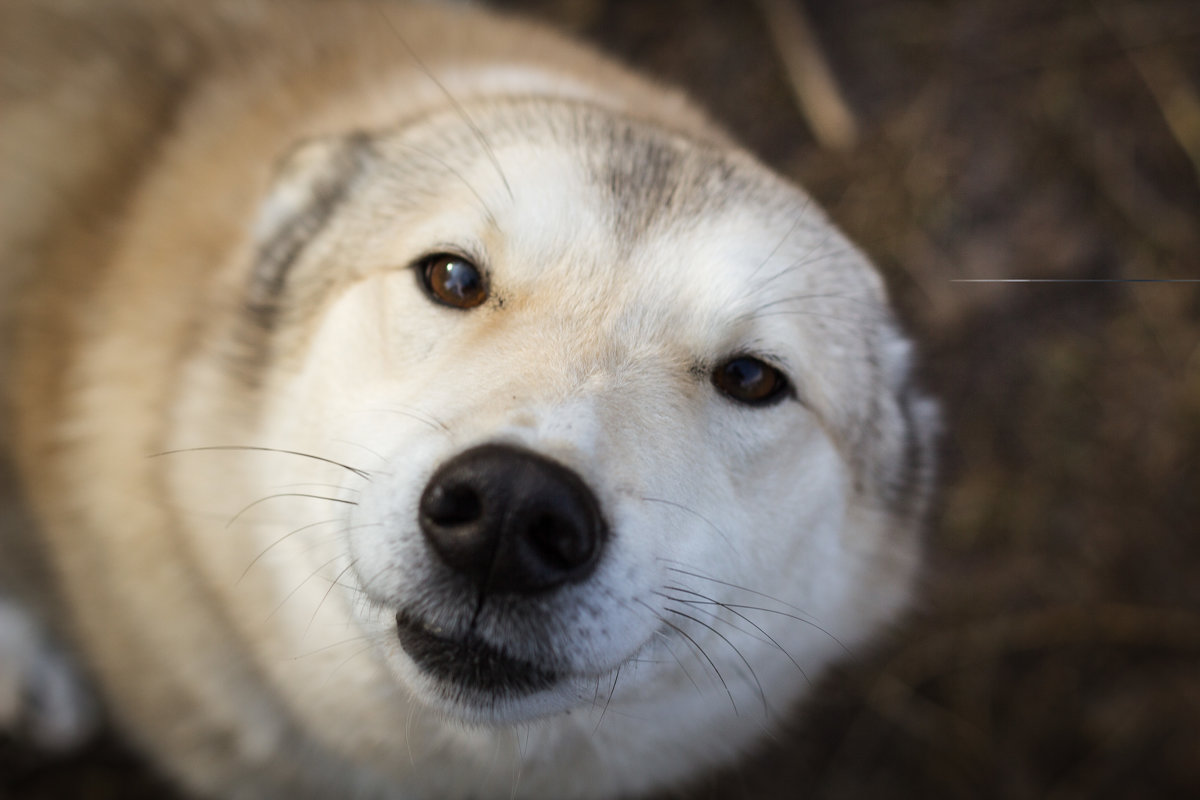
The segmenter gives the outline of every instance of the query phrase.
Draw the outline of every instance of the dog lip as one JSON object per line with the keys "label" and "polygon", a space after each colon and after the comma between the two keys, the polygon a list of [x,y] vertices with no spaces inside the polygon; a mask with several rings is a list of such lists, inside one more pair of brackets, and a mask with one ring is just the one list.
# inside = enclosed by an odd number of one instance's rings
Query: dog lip
{"label": "dog lip", "polygon": [[443,682],[493,698],[518,694],[528,694],[549,689],[559,683],[560,677],[556,672],[511,656],[475,635],[452,637],[443,635],[407,611],[400,611],[396,616],[399,644],[421,671]]}

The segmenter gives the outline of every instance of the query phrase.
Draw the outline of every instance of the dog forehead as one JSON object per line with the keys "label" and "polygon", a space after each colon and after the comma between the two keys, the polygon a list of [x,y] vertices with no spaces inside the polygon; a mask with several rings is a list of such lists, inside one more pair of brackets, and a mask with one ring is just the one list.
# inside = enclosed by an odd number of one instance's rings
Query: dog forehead
{"label": "dog forehead", "polygon": [[[391,154],[401,177],[387,188],[415,213],[432,246],[462,242],[465,255],[478,256],[512,311],[533,304],[568,315],[646,315],[642,323],[622,327],[683,333],[691,329],[709,340],[692,342],[707,349],[724,345],[712,337],[747,338],[759,331],[774,331],[795,341],[795,327],[815,318],[808,311],[836,297],[842,311],[851,297],[877,304],[882,287],[870,269],[803,193],[736,149],[699,141],[583,103],[524,101],[453,111],[394,138]],[[823,336],[837,338],[838,330],[825,330]]]}
{"label": "dog forehead", "polygon": [[[503,165],[525,164],[520,180],[531,179],[527,185],[514,188],[515,200],[496,214],[500,226],[489,247],[496,286],[514,310],[534,304],[547,309],[567,309],[580,319],[600,314],[623,323],[618,327],[676,339],[685,338],[702,351],[742,347],[781,350],[780,342],[797,342],[798,332],[820,314],[844,316],[848,306],[879,303],[879,283],[856,253],[798,193],[773,195],[765,188],[748,191],[745,183],[705,173],[698,165],[654,166],[657,182],[610,163],[582,165],[567,152],[548,154],[529,147],[517,158],[501,160]],[[847,332],[843,327],[825,325],[821,336],[827,340]]]}
{"label": "dog forehead", "polygon": [[[656,225],[698,220],[724,206],[794,201],[797,191],[785,187],[760,165],[730,146],[702,141],[586,103],[543,98],[478,105],[468,103],[383,135],[379,142],[398,180],[395,187],[420,196],[453,195],[484,214],[508,235],[570,232],[591,223],[604,225],[623,241],[635,241]],[[563,219],[577,224],[560,225]]]}
{"label": "dog forehead", "polygon": [[615,135],[598,140],[585,138],[574,142],[515,142],[496,151],[495,175],[508,177],[510,192],[494,204],[492,242],[511,274],[535,276],[547,270],[585,271],[595,268],[625,284],[649,281],[661,276],[669,280],[737,281],[742,265],[766,262],[795,230],[789,230],[788,214],[804,210],[794,197],[778,196],[772,209],[763,202],[766,191],[748,189],[751,180],[724,169],[719,161],[696,155],[674,142]]}
{"label": "dog forehead", "polygon": [[496,175],[507,183],[506,196],[497,199],[491,221],[494,228],[487,240],[497,259],[505,261],[505,269],[513,274],[533,276],[583,252],[599,255],[618,248],[618,235],[605,222],[608,212],[601,197],[589,187],[585,168],[574,153],[563,147],[540,142],[517,142],[500,149],[496,159]]}

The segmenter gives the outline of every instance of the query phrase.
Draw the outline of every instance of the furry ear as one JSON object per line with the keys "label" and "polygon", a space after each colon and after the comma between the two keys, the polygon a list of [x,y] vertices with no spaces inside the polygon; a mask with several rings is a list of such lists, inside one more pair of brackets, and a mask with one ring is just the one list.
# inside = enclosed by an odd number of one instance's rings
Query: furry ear
{"label": "furry ear", "polygon": [[940,410],[936,402],[922,393],[914,383],[911,344],[895,326],[888,326],[881,354],[881,364],[886,394],[882,410],[892,415],[901,426],[902,434],[884,455],[887,465],[882,474],[882,487],[889,504],[895,511],[915,517],[924,514],[929,500],[929,488],[933,485],[936,471],[935,442],[941,431]]}
{"label": "furry ear", "polygon": [[251,308],[266,320],[271,316],[286,285],[290,268],[365,173],[373,155],[370,138],[362,133],[303,141],[281,159],[268,194],[260,207],[252,233],[256,252],[249,302]]}

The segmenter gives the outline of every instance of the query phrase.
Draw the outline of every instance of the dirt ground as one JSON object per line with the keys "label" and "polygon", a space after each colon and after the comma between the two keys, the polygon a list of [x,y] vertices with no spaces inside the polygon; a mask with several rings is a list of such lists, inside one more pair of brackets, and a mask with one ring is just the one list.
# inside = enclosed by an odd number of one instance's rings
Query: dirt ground
{"label": "dirt ground", "polygon": [[[1200,6],[1192,0],[963,0],[805,0],[815,29],[859,126],[859,141],[843,153],[818,146],[801,115],[757,3],[710,0],[635,2],[508,0],[499,4],[542,17],[697,95],[753,152],[809,189],[835,220],[881,265],[909,327],[923,344],[924,382],[944,402],[943,491],[927,540],[930,564],[919,610],[883,643],[823,681],[790,730],[737,770],[704,779],[677,798],[1200,798],[1200,282]],[[0,798],[166,798],[166,787],[110,737],[76,758],[52,761],[0,743]],[[958,282],[1009,278],[1055,279],[1062,282]]]}

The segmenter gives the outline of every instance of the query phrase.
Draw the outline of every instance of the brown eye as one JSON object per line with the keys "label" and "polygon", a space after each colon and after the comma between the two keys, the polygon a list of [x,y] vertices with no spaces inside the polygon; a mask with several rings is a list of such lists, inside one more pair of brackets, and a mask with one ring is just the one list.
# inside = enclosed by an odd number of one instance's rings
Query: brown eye
{"label": "brown eye", "polygon": [[468,309],[478,306],[488,298],[483,275],[477,267],[465,258],[448,254],[436,254],[423,260],[419,265],[421,279],[426,292],[434,300],[445,305],[461,309]]}
{"label": "brown eye", "polygon": [[771,404],[783,398],[788,388],[787,379],[780,371],[756,358],[741,355],[717,366],[712,375],[712,382],[717,389],[730,398],[743,404],[759,406]]}

